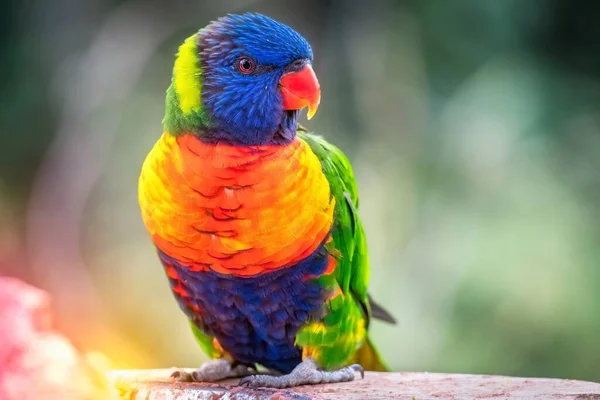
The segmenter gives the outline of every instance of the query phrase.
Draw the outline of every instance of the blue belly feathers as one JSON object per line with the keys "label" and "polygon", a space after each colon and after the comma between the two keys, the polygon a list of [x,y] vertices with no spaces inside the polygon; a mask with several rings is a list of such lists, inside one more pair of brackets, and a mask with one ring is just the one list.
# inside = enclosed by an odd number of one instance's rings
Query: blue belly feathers
{"label": "blue belly feathers", "polygon": [[[221,346],[238,362],[249,364],[258,363],[268,368],[287,373],[301,362],[301,349],[294,345],[295,336],[299,328],[308,322],[320,319],[323,313],[323,306],[329,294],[327,289],[310,277],[321,276],[327,267],[328,258],[322,245],[317,251],[294,266],[289,267],[255,277],[244,278],[221,274],[213,271],[193,271],[159,250],[159,255],[163,263],[173,266],[179,278],[179,282],[186,290],[190,294],[190,298],[183,298],[175,293],[180,306],[191,320],[205,333],[217,338]],[[186,302],[194,302],[201,312],[193,312]],[[170,278],[172,288],[177,283],[177,279]]]}

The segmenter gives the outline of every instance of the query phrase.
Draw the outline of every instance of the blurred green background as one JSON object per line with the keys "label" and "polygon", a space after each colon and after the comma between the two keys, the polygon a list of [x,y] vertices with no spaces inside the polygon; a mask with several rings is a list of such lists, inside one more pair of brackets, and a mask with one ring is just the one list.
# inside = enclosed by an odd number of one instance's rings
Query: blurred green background
{"label": "blurred green background", "polygon": [[164,98],[177,45],[195,31],[226,12],[258,11],[269,15],[299,30],[313,44],[316,71],[322,86],[322,103],[316,118],[305,124],[345,150],[354,164],[361,195],[361,210],[369,240],[372,269],[371,291],[400,321],[394,328],[375,321],[372,336],[394,369],[577,378],[600,381],[600,85],[600,2],[590,0],[542,0],[266,1],[7,0],[0,14],[0,80],[0,272],[26,279],[52,292],[57,324],[83,348],[102,351],[119,367],[197,366],[203,359],[173,298],[140,217],[137,202],[137,179],[142,161],[161,132]]}

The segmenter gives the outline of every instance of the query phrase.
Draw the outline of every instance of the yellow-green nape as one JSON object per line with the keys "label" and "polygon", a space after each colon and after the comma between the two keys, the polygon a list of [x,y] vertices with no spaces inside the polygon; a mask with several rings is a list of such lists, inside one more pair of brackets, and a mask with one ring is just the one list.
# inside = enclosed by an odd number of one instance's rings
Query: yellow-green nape
{"label": "yellow-green nape", "polygon": [[197,39],[196,33],[185,40],[179,48],[173,70],[173,82],[181,111],[185,115],[189,114],[194,111],[198,111],[201,107],[201,72],[200,63],[198,58]]}
{"label": "yellow-green nape", "polygon": [[164,131],[176,135],[198,131],[210,125],[210,119],[204,109],[201,96],[202,88],[202,73],[198,45],[198,32],[185,40],[179,48],[175,60],[171,84],[167,90],[165,103],[166,107],[163,122]]}

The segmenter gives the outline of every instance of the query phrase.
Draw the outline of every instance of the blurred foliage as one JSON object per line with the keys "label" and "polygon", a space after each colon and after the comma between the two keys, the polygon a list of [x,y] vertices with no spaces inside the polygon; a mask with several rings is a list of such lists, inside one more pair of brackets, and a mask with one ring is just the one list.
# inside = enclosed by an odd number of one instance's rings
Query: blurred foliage
{"label": "blurred foliage", "polygon": [[260,11],[293,26],[312,42],[324,97],[318,116],[307,125],[347,151],[354,165],[361,194],[361,210],[369,239],[372,268],[372,293],[398,317],[399,327],[373,324],[373,337],[394,369],[508,374],[600,380],[600,283],[600,173],[600,2],[577,0],[520,0],[292,1],[179,1],[56,0],[52,2],[9,0],[0,14],[0,75],[2,82],[0,150],[0,268],[8,274],[21,276],[53,292],[59,323],[80,345],[104,351],[118,367],[197,365],[203,360],[176,305],[138,214],[136,181],[143,158],[159,135],[165,94],[177,45],[189,34],[225,12]]}

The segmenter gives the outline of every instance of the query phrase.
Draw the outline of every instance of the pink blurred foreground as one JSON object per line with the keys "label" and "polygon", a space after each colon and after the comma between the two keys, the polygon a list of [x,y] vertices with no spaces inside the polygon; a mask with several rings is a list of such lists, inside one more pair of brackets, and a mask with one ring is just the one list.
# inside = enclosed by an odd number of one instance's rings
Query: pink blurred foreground
{"label": "pink blurred foreground", "polygon": [[90,363],[90,359],[77,351],[67,338],[52,329],[52,315],[49,295],[43,291],[14,278],[0,277],[0,352],[0,400],[34,399],[105,399],[109,398],[104,381],[104,374]]}

